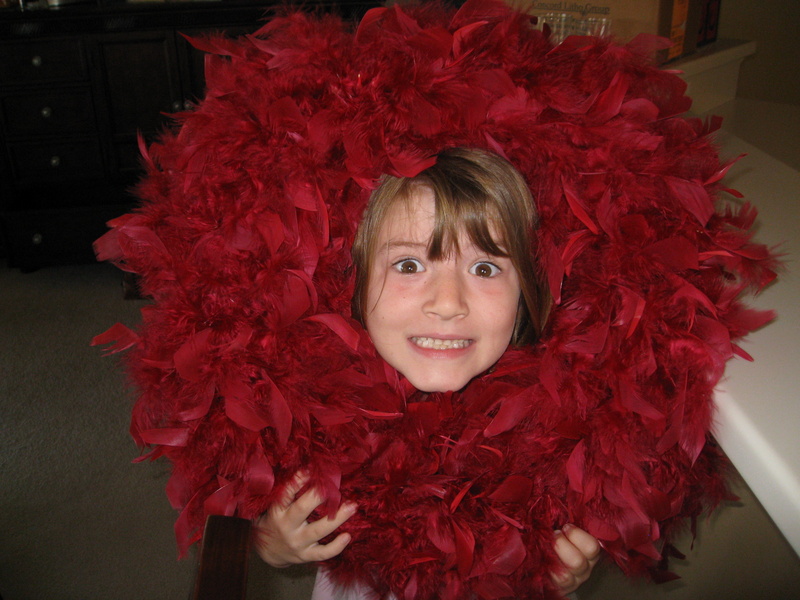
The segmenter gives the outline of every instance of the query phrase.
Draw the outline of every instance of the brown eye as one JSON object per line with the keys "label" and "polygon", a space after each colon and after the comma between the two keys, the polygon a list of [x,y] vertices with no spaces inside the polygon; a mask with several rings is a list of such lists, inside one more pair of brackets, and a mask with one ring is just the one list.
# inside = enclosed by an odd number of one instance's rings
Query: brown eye
{"label": "brown eye", "polygon": [[486,262],[477,263],[471,267],[470,272],[472,274],[482,278],[489,278],[493,277],[501,272],[500,268],[492,263]]}
{"label": "brown eye", "polygon": [[414,274],[425,270],[422,264],[418,260],[414,259],[404,259],[397,262],[393,265],[398,272],[405,274]]}

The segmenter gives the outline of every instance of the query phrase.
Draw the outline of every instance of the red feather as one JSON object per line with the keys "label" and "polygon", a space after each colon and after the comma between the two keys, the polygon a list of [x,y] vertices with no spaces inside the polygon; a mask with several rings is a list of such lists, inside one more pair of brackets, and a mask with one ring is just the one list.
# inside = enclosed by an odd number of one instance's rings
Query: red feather
{"label": "red feather", "polygon": [[[95,243],[98,257],[138,274],[142,292],[152,297],[136,332],[119,325],[92,340],[113,352],[127,349],[126,366],[138,393],[129,430],[150,451],[137,460],[165,457],[173,467],[166,494],[179,513],[174,529],[182,555],[198,539],[208,513],[255,518],[274,502],[296,470],[305,469],[326,498],[320,514],[334,512],[344,498],[358,501],[360,511],[341,528],[354,536],[344,553],[324,565],[337,583],[363,582],[378,594],[413,600],[476,598],[557,598],[551,574],[558,566],[552,532],[570,520],[600,539],[610,558],[628,574],[661,577],[659,567],[679,526],[726,499],[725,460],[709,440],[714,388],[742,338],[774,316],[745,307],[741,296],[773,281],[778,264],[772,251],[752,240],[755,212],[749,205],[726,209],[719,198],[730,162],[722,162],[708,136],[718,123],[686,119],[685,82],[647,62],[660,41],[641,38],[624,47],[605,39],[574,37],[557,46],[530,24],[530,17],[491,0],[469,0],[457,11],[436,3],[373,8],[357,26],[336,17],[287,11],[248,37],[196,41],[207,53],[207,96],[148,147],[141,141],[145,176],[135,190],[142,202],[135,212],[108,223],[112,230]],[[539,213],[535,259],[555,301],[544,334],[534,348],[510,348],[495,367],[458,392],[422,395],[382,359],[350,312],[353,283],[351,246],[371,190],[385,173],[412,177],[434,163],[439,152],[453,146],[485,148],[511,160],[528,182]]]}

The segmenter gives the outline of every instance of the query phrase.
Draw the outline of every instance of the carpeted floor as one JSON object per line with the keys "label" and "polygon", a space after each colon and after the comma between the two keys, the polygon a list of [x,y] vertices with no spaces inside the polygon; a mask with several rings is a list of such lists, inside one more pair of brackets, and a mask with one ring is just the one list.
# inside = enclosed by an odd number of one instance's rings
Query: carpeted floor
{"label": "carpeted floor", "polygon": [[[4,600],[77,599],[86,600],[187,599],[194,573],[194,557],[178,562],[172,529],[175,514],[164,496],[168,465],[160,462],[133,465],[138,450],[127,432],[132,396],[126,389],[116,359],[89,345],[92,337],[119,321],[133,326],[145,301],[123,300],[120,271],[106,265],[85,265],[42,269],[26,275],[0,265],[0,509],[0,593]],[[276,573],[257,563],[251,566],[251,584],[258,592],[250,595],[256,598],[292,599],[307,597],[310,582],[307,571],[299,569]]]}

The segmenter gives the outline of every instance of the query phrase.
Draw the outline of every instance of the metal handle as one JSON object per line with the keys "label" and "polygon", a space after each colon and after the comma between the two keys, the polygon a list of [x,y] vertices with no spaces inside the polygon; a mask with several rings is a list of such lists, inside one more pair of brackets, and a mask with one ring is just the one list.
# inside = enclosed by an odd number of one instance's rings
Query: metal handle
{"label": "metal handle", "polygon": [[43,62],[42,57],[38,55],[32,57],[31,62],[32,66],[38,68],[42,66]]}
{"label": "metal handle", "polygon": [[40,113],[42,117],[46,119],[51,117],[53,112],[51,108],[52,107],[46,106],[41,109]]}
{"label": "metal handle", "polygon": [[61,163],[61,158],[57,155],[53,155],[50,159],[49,163],[52,168],[56,168],[60,167]]}
{"label": "metal handle", "polygon": [[185,110],[190,110],[194,108],[194,103],[190,100],[177,100],[172,103],[172,112],[179,112]]}

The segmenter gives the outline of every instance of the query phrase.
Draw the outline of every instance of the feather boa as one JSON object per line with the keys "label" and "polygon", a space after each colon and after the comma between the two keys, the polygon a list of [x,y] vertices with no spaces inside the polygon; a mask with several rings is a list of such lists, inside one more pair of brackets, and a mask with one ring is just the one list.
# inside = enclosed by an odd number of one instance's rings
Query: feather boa
{"label": "feather boa", "polygon": [[[556,46],[523,15],[496,3],[471,0],[457,11],[437,4],[371,9],[356,27],[336,17],[287,12],[244,38],[194,40],[206,55],[207,96],[194,110],[174,116],[179,126],[142,151],[147,173],[137,190],[143,204],[114,222],[96,245],[97,255],[141,276],[142,291],[153,298],[136,333],[118,325],[94,340],[128,352],[127,367],[139,391],[130,429],[137,442],[173,463],[167,495],[180,514],[175,528],[181,551],[199,538],[206,514],[256,517],[272,504],[296,469],[307,468],[328,499],[320,514],[336,509],[342,498],[357,499],[360,510],[343,528],[354,535],[349,548],[327,566],[340,584],[358,579],[406,600],[555,597],[548,573],[554,569],[553,529],[572,521],[598,538],[612,559],[631,575],[656,570],[676,529],[726,497],[725,461],[710,435],[714,389],[730,356],[745,354],[734,342],[772,317],[745,308],[739,297],[772,281],[776,261],[767,249],[750,241],[754,209],[717,207],[726,169],[708,135],[718,124],[681,117],[690,105],[682,80],[651,65],[647,55],[661,42],[642,37],[623,47],[608,40],[573,37]],[[482,147],[507,157],[528,180],[541,216],[540,259],[556,303],[546,333],[534,349],[510,349],[491,372],[476,379],[462,393],[420,394],[381,360],[361,326],[349,317],[353,278],[349,248],[370,192],[382,172],[409,177],[433,163],[436,152],[451,146]]]}

